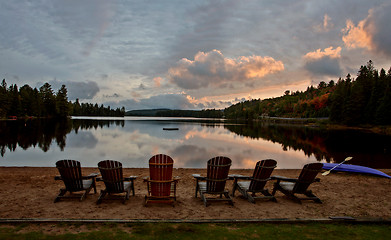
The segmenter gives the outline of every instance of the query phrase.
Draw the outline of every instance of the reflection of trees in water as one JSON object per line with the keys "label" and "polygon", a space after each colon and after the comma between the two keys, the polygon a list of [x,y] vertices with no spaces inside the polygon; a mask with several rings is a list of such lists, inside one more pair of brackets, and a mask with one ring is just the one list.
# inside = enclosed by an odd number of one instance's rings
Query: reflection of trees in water
{"label": "reflection of trees in water", "polygon": [[331,130],[291,125],[272,125],[259,122],[253,122],[252,124],[232,125],[225,125],[225,128],[239,135],[256,139],[260,138],[281,144],[283,149],[301,150],[308,156],[312,155],[318,160],[324,159],[328,162],[340,162],[349,155],[354,159],[348,163],[377,168],[391,168],[391,136],[387,136],[354,130]]}
{"label": "reflection of trees in water", "polygon": [[0,153],[3,158],[7,150],[14,151],[19,147],[25,150],[31,147],[35,147],[37,146],[45,152],[47,152],[54,140],[62,152],[66,146],[66,135],[70,133],[73,129],[77,135],[79,129],[85,130],[94,128],[94,129],[106,127],[110,127],[110,125],[114,125],[124,127],[124,120],[85,120],[79,119],[75,120],[67,119],[28,119],[30,120],[6,121],[0,121]]}
{"label": "reflection of trees in water", "polygon": [[272,142],[281,144],[284,151],[291,150],[302,150],[306,156],[314,155],[316,159],[320,161],[324,159],[329,162],[331,160],[331,156],[326,149],[325,143],[324,142],[327,137],[327,131],[322,131],[313,129],[294,126],[264,124],[260,122],[254,122],[247,124],[241,124],[225,125],[225,128],[239,135],[257,139],[261,138]]}

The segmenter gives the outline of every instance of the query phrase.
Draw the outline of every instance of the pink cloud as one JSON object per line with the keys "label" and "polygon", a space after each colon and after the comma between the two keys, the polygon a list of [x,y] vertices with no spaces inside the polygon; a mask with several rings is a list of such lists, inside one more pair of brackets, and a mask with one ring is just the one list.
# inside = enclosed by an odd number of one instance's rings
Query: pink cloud
{"label": "pink cloud", "polygon": [[282,62],[269,57],[253,56],[243,56],[236,58],[226,58],[219,49],[208,52],[198,52],[195,56],[193,61],[185,58],[177,62],[176,66],[169,69],[168,74],[168,79],[174,84],[185,89],[194,89],[205,88],[209,86],[221,87],[234,82],[242,82],[251,83],[270,74],[276,73],[284,70],[284,66]]}
{"label": "pink cloud", "polygon": [[356,25],[350,20],[347,20],[346,26],[342,31],[344,35],[343,35],[342,39],[348,48],[365,48],[371,51],[375,51],[377,53],[381,53],[386,55],[391,56],[391,37],[390,30],[391,15],[389,14],[391,10],[391,3],[387,3],[369,10],[366,18],[362,20]]}
{"label": "pink cloud", "polygon": [[372,49],[372,38],[368,31],[365,28],[366,23],[367,19],[365,19],[361,21],[355,27],[354,23],[350,20],[346,20],[346,26],[347,27],[342,30],[345,35],[342,38],[343,41],[348,48],[365,48]]}
{"label": "pink cloud", "polygon": [[305,59],[310,60],[317,60],[325,57],[336,58],[340,58],[341,56],[341,47],[338,47],[334,49],[333,48],[331,45],[329,48],[325,48],[323,51],[320,49],[315,50],[317,51],[307,53],[304,57]]}

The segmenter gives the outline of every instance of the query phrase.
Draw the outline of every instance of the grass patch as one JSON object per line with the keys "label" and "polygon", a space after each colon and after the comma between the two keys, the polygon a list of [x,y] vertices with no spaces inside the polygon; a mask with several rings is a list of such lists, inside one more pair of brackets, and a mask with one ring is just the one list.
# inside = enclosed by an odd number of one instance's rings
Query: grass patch
{"label": "grass patch", "polygon": [[[84,224],[83,226],[76,224],[55,224],[56,231],[52,232],[46,229],[53,229],[53,224],[19,224],[0,226],[0,239],[58,239],[62,240],[73,239],[125,239],[141,239],[145,240],[152,239],[228,239],[291,239],[295,240],[300,239],[387,239],[391,234],[391,225],[385,224],[323,224],[319,223],[301,224],[270,224],[260,223],[218,224],[201,224],[179,223],[147,223],[129,224],[112,223],[108,224]],[[88,231],[82,232],[67,232],[67,229],[85,229]]]}

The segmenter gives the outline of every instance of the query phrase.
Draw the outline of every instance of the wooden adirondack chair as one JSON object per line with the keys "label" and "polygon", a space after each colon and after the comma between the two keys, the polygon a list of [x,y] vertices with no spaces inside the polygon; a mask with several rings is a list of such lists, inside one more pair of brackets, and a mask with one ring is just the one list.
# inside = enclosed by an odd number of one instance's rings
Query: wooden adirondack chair
{"label": "wooden adirondack chair", "polygon": [[[80,198],[80,202],[85,198],[93,187],[96,194],[96,186],[95,179],[98,175],[96,172],[87,176],[82,176],[81,169],[81,165],[79,161],[73,160],[60,160],[56,162],[56,166],[61,176],[55,176],[55,180],[61,180],[64,182],[65,188],[61,189],[59,195],[55,198],[54,202],[58,202],[62,198]],[[65,196],[67,191],[71,192],[69,196]],[[81,192],[85,192],[81,194],[75,194],[75,192]]]}
{"label": "wooden adirondack chair", "polygon": [[[271,180],[271,174],[277,164],[276,160],[268,159],[266,160],[258,161],[254,170],[252,178],[249,176],[233,175],[234,179],[234,183],[232,193],[233,198],[236,190],[238,190],[244,197],[248,199],[249,202],[255,203],[255,199],[262,199],[262,198],[271,200],[276,202],[275,198],[268,190],[264,188],[267,182],[267,181]],[[256,193],[260,193],[264,196],[256,196]]]}
{"label": "wooden adirondack chair", "polygon": [[[318,182],[321,180],[318,178],[316,178],[317,174],[322,170],[323,164],[321,163],[311,163],[305,165],[302,170],[298,178],[296,179],[292,178],[288,178],[280,176],[272,176],[272,179],[278,180],[274,185],[272,195],[275,195],[276,191],[280,191],[297,202],[301,204],[301,200],[312,200],[318,203],[322,203],[322,201],[311,192],[308,188],[313,182]],[[296,194],[303,194],[307,197],[297,197]]]}
{"label": "wooden adirondack chair", "polygon": [[[135,195],[134,186],[134,181],[138,176],[131,176],[123,178],[123,174],[122,163],[112,160],[105,160],[98,163],[98,167],[101,173],[101,178],[97,178],[97,181],[103,181],[106,188],[103,190],[101,190],[101,193],[97,201],[97,204],[100,204],[107,193],[110,199],[121,199],[125,205],[126,200],[128,200],[130,195],[130,191],[134,192],[133,193],[133,197]],[[125,196],[121,196],[122,193],[125,193]]]}
{"label": "wooden adirondack chair", "polygon": [[145,197],[145,207],[149,202],[162,203],[170,203],[174,206],[176,199],[176,186],[179,180],[178,176],[177,178],[172,178],[173,166],[174,161],[171,157],[163,154],[159,154],[154,156],[149,159],[149,167],[150,177],[145,178],[144,180],[147,184],[148,193]]}
{"label": "wooden adirondack chair", "polygon": [[[196,187],[195,196],[196,198],[199,191],[200,196],[203,201],[205,206],[208,206],[210,201],[228,201],[229,204],[233,205],[233,201],[228,192],[225,188],[226,182],[229,178],[228,179],[228,175],[232,160],[227,157],[218,156],[209,160],[207,164],[207,177],[202,177],[198,174],[193,174],[193,176],[196,180]],[[219,195],[221,197],[210,197],[215,195]],[[222,198],[223,194],[225,198]]]}

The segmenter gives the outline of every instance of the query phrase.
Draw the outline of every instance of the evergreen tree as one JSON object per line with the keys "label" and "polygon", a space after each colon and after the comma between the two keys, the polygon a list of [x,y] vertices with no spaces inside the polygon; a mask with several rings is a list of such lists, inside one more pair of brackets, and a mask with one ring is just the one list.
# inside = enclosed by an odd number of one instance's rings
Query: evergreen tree
{"label": "evergreen tree", "polygon": [[39,90],[43,105],[43,115],[46,116],[55,116],[56,114],[56,102],[54,94],[50,84],[49,83],[45,83]]}
{"label": "evergreen tree", "polygon": [[9,102],[9,98],[7,88],[7,84],[5,79],[3,79],[0,88],[0,118],[6,118],[8,113],[10,103]]}
{"label": "evergreen tree", "polygon": [[63,118],[68,116],[70,112],[69,109],[70,111],[69,102],[68,104],[67,90],[64,84],[58,91],[57,95],[56,96],[56,108],[57,116]]}
{"label": "evergreen tree", "polygon": [[[385,79],[384,84],[385,89],[383,97],[381,98],[379,106],[376,111],[376,122],[377,124],[386,125],[390,125],[391,123],[391,67],[387,75],[384,79]],[[379,78],[382,79],[382,73]]]}
{"label": "evergreen tree", "polygon": [[9,89],[9,94],[8,96],[10,100],[10,107],[8,111],[8,116],[21,116],[22,114],[22,109],[21,100],[19,94],[18,88],[16,84],[12,85],[11,85]]}
{"label": "evergreen tree", "polygon": [[34,91],[30,86],[26,84],[20,88],[19,93],[21,98],[21,102],[23,114],[21,115],[28,116],[32,116],[34,115],[33,110],[34,112],[34,106],[36,106],[36,100],[34,97]]}
{"label": "evergreen tree", "polygon": [[80,116],[81,114],[81,106],[79,102],[79,99],[76,99],[75,103],[73,103],[73,111],[72,115],[75,116]]}

